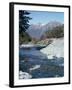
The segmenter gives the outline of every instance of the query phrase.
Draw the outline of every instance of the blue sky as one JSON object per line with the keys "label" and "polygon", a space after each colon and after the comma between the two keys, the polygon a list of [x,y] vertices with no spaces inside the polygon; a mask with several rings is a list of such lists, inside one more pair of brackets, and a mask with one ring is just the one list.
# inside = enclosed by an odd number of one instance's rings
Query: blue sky
{"label": "blue sky", "polygon": [[37,23],[45,24],[51,21],[57,21],[63,23],[64,23],[64,13],[62,12],[55,12],[41,11],[29,11],[30,13],[29,17],[30,16],[32,18],[29,23],[32,24],[39,24]]}

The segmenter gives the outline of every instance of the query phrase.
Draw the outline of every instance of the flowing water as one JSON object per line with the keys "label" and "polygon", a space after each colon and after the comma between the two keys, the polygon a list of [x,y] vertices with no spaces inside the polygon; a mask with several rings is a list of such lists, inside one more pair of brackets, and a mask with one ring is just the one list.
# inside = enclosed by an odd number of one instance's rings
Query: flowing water
{"label": "flowing water", "polygon": [[24,79],[35,78],[46,78],[59,77],[63,77],[64,75],[64,58],[60,57],[61,58],[58,58],[54,56],[54,58],[52,59],[48,59],[48,57],[44,54],[41,52],[39,51],[41,50],[37,50],[34,48],[20,48],[19,53],[19,70],[20,72],[24,72],[25,73],[20,73],[19,76],[20,79]]}

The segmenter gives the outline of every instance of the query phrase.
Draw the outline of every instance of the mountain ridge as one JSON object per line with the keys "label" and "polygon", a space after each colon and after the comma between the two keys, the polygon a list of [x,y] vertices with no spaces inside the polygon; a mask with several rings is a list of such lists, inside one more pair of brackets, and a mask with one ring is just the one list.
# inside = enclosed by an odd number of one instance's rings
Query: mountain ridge
{"label": "mountain ridge", "polygon": [[54,27],[63,25],[63,24],[57,21],[51,21],[46,24],[40,24],[42,23],[36,24],[31,24],[27,31],[26,32],[33,38],[39,39],[46,31],[51,30],[54,28]]}

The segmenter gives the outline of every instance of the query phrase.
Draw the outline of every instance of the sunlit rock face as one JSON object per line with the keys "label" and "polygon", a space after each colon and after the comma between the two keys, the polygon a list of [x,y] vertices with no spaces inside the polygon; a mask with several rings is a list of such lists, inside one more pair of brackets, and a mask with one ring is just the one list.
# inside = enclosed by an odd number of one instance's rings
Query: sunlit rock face
{"label": "sunlit rock face", "polygon": [[58,39],[53,39],[53,42],[45,48],[41,49],[40,51],[45,54],[47,55],[48,59],[56,58],[57,57],[58,58],[63,57],[64,59],[64,38],[60,38]]}

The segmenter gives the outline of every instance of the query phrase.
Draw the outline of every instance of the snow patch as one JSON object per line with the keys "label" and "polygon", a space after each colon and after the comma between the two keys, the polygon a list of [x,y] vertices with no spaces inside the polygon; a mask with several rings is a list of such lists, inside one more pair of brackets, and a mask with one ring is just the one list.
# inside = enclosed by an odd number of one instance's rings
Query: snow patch
{"label": "snow patch", "polygon": [[20,71],[19,74],[19,79],[31,79],[32,77],[32,75],[28,74],[30,73]]}
{"label": "snow patch", "polygon": [[29,69],[30,71],[40,68],[40,65],[35,65],[35,66]]}

